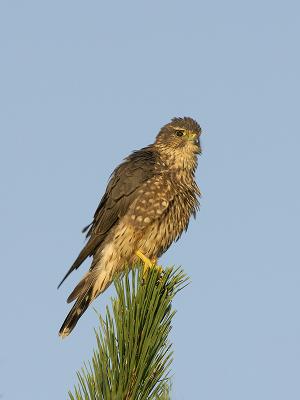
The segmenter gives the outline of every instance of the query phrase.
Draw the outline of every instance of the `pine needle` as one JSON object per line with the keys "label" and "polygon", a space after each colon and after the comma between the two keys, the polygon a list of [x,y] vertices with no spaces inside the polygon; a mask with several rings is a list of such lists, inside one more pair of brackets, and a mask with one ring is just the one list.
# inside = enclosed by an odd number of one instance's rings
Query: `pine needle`
{"label": "pine needle", "polygon": [[111,306],[106,308],[105,318],[99,317],[99,328],[95,332],[97,345],[93,353],[92,361],[77,373],[78,383],[74,390],[74,395],[69,391],[69,399],[74,400],[170,400],[170,369],[173,358],[172,346],[168,337],[172,327],[171,323],[176,311],[172,309],[172,301],[174,297],[187,283],[188,279],[182,269],[167,268],[162,277],[156,269],[152,269],[144,278],[141,268],[136,268],[115,279],[116,297],[111,299]]}

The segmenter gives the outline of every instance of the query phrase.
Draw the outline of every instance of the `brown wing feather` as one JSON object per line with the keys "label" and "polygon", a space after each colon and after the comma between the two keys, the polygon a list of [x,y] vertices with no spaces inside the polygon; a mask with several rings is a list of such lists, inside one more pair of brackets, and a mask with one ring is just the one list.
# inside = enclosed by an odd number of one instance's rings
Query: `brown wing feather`
{"label": "brown wing feather", "polygon": [[88,242],[82,250],[60,283],[58,289],[72,271],[79,268],[79,267],[87,257],[93,255],[98,247],[101,245],[107,234],[110,230],[127,211],[129,207],[136,197],[136,192],[143,182],[154,176],[154,167],[157,155],[150,147],[133,152],[121,165],[116,168],[111,177],[106,190],[94,215],[93,221],[87,233]]}

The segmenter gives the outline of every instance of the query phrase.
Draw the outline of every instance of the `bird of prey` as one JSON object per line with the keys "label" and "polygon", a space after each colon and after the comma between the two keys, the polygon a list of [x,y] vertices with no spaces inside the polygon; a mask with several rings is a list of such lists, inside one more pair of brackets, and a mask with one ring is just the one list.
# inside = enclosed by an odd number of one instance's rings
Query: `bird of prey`
{"label": "bird of prey", "polygon": [[197,157],[201,152],[200,139],[201,129],[198,123],[190,117],[173,118],[173,119],[161,128],[154,143],[132,153],[115,169],[110,179],[105,192],[94,215],[93,222],[85,228],[83,232],[87,231],[87,243],[80,253],[60,284],[66,279],[73,270],[78,269],[87,257],[92,257],[92,262],[88,271],[74,289],[67,299],[68,303],[75,302],[60,329],[59,334],[62,337],[68,336],[92,301],[110,285],[116,275],[124,271],[126,267],[136,265],[141,259],[146,267],[156,266],[156,261],[182,233],[188,226],[191,215],[195,216],[199,206],[200,191],[195,181],[195,173],[197,166]]}

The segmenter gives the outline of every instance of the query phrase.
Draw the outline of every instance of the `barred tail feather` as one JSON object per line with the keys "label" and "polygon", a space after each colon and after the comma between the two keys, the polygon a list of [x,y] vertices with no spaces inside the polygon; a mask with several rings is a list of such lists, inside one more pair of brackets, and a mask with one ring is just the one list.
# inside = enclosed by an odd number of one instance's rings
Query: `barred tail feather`
{"label": "barred tail feather", "polygon": [[90,288],[87,293],[82,294],[84,295],[79,296],[69,313],[63,323],[59,331],[59,335],[63,338],[69,335],[72,331],[76,325],[79,319],[83,314],[86,310],[93,299],[92,294],[92,288]]}
{"label": "barred tail feather", "polygon": [[[76,325],[79,319],[83,314],[93,300],[109,286],[112,281],[112,274],[104,270],[102,270],[100,274],[96,271],[92,271],[87,274],[79,283],[74,289],[70,295],[67,301],[68,303],[74,301],[76,298],[76,301],[66,318],[61,327],[59,331],[59,335],[63,338],[69,335],[72,331]],[[98,276],[96,278],[96,272]]]}

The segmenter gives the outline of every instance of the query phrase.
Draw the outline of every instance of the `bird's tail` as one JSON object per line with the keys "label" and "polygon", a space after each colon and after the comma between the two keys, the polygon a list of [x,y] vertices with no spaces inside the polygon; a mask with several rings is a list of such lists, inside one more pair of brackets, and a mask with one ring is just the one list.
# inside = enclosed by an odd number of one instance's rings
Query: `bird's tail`
{"label": "bird's tail", "polygon": [[91,272],[88,272],[86,276],[81,280],[70,295],[67,300],[68,303],[73,302],[76,298],[76,301],[63,323],[59,331],[59,335],[63,338],[69,335],[72,331],[76,325],[79,319],[83,314],[86,310],[92,301],[102,292],[108,287],[112,280],[105,271],[99,274],[95,278],[95,271]]}

